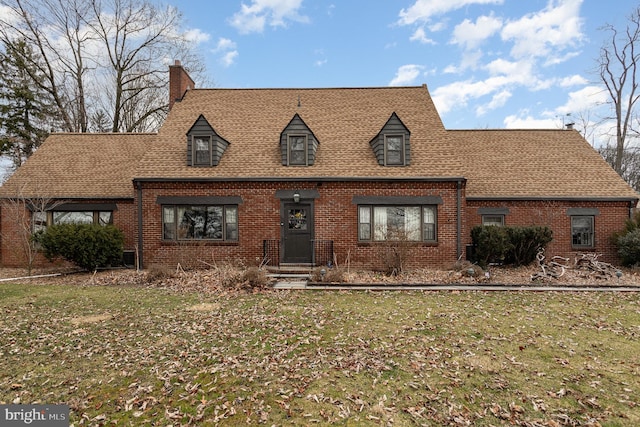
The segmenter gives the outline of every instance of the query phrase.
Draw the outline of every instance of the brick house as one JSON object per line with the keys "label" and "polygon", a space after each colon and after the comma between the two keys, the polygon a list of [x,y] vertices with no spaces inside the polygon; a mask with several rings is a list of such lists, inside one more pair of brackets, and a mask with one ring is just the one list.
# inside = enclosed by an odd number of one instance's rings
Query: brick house
{"label": "brick house", "polygon": [[391,241],[400,241],[409,254],[406,267],[449,266],[465,254],[473,225],[549,225],[555,234],[549,252],[566,256],[587,250],[602,253],[605,260],[615,261],[616,253],[608,238],[622,227],[639,198],[575,130],[445,130],[426,87],[290,89],[198,89],[178,63],[170,68],[170,114],[157,134],[54,134],[1,188],[1,260],[4,265],[20,265],[15,215],[8,215],[8,199],[18,196],[59,201],[49,211],[32,213],[34,227],[65,221],[110,222],[125,231],[127,251],[135,251],[139,264],[201,265],[226,260],[240,260],[245,263],[325,265],[332,262],[373,269],[380,267],[382,253]]}

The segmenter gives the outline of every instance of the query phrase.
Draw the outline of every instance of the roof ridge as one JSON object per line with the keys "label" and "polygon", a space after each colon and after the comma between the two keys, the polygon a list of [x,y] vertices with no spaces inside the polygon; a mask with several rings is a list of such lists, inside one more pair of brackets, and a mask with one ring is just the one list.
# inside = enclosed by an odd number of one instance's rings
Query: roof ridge
{"label": "roof ridge", "polygon": [[427,88],[426,83],[421,85],[411,86],[356,86],[352,87],[346,86],[324,87],[271,87],[249,88],[235,88],[231,87],[227,88],[223,87],[211,88],[195,88],[189,90],[191,91],[219,91],[223,90],[234,91],[267,91],[272,90],[279,91],[302,90],[312,91],[335,90],[365,90],[388,89],[392,90],[407,89],[416,89]]}

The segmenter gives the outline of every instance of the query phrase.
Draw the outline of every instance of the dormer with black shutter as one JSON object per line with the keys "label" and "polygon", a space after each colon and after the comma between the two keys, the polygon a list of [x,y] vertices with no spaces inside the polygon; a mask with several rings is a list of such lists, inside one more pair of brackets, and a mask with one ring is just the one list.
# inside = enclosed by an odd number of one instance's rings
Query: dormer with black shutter
{"label": "dormer with black shutter", "polygon": [[378,162],[381,166],[406,166],[410,165],[410,132],[394,111],[380,131],[370,142],[372,148]]}
{"label": "dormer with black shutter", "polygon": [[297,113],[296,113],[292,119],[281,133],[280,142],[283,166],[310,166],[314,164],[319,143],[314,134]]}
{"label": "dormer with black shutter", "polygon": [[187,134],[187,165],[197,167],[210,167],[218,165],[224,152],[229,144],[229,142],[220,136],[208,122],[203,115],[200,115]]}

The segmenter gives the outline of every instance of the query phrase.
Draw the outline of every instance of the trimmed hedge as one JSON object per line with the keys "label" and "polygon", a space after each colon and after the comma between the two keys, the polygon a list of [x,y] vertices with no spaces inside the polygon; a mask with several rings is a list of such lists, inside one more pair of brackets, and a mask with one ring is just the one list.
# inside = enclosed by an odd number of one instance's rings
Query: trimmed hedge
{"label": "trimmed hedge", "polygon": [[106,226],[86,224],[59,224],[47,227],[44,232],[39,233],[35,240],[42,246],[45,257],[50,260],[60,257],[71,262],[80,267],[87,270],[94,270],[101,267],[122,265],[122,259],[124,243],[124,234],[112,224]]}
{"label": "trimmed hedge", "polygon": [[534,261],[538,251],[552,241],[552,230],[548,227],[537,226],[519,227],[477,226],[472,228],[471,235],[475,251],[475,260],[480,266],[485,267],[490,263],[496,263],[511,264],[516,266],[527,265]]}

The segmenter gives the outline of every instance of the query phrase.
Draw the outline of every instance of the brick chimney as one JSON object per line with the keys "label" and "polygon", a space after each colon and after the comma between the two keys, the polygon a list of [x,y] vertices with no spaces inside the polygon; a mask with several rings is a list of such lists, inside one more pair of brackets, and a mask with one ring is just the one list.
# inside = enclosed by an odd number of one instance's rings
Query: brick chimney
{"label": "brick chimney", "polygon": [[175,60],[174,65],[169,65],[169,111],[173,107],[174,103],[181,101],[186,91],[195,88],[195,84],[188,74],[182,66],[179,60]]}

